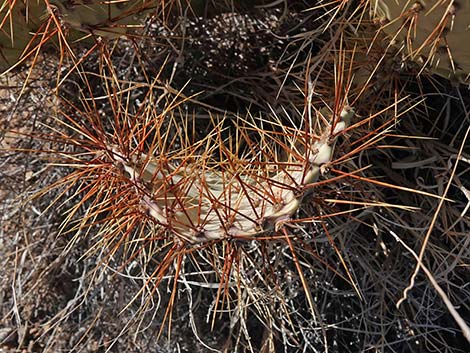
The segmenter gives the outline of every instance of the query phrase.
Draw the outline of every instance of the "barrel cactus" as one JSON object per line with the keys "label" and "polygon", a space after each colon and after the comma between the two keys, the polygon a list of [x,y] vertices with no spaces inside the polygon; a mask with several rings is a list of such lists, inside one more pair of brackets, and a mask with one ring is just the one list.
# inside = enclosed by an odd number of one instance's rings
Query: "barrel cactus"
{"label": "barrel cactus", "polygon": [[466,44],[470,39],[470,1],[456,1],[452,0],[438,1],[422,0],[418,1],[400,0],[372,0],[373,14],[379,21],[383,30],[391,37],[392,44],[401,48],[405,56],[429,68],[432,72],[450,79],[462,81],[468,81],[470,72],[470,47]]}

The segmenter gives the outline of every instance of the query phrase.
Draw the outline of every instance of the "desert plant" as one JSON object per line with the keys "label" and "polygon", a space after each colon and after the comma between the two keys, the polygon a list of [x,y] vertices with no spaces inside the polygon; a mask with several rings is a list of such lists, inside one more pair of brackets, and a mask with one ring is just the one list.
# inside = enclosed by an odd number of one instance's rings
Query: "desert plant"
{"label": "desert plant", "polygon": [[[44,4],[33,1],[26,5],[21,1],[10,2],[8,1],[3,1],[0,8],[0,27],[2,30],[0,33],[0,47],[1,51],[0,58],[0,70],[3,70],[17,63],[25,49],[33,38],[32,33],[36,32],[41,26],[41,17],[44,12]],[[30,16],[32,13],[37,15]]]}
{"label": "desert plant", "polygon": [[22,63],[27,57],[37,57],[39,50],[48,43],[61,46],[61,53],[67,52],[73,56],[70,46],[74,40],[81,41],[85,40],[90,36],[97,36],[109,39],[132,33],[142,26],[143,20],[152,8],[155,12],[165,6],[154,0],[147,1],[135,0],[128,0],[116,2],[59,0],[10,1],[4,0],[0,8],[0,27],[2,31],[0,35],[0,46],[2,54],[0,58],[0,69],[4,70]]}
{"label": "desert plant", "polygon": [[[67,99],[63,98],[56,119],[49,124],[51,133],[41,138],[65,146],[64,152],[50,151],[53,165],[72,168],[72,173],[40,193],[59,188],[66,197],[64,204],[74,203],[64,216],[63,234],[71,234],[69,248],[91,237],[88,255],[99,256],[99,261],[111,267],[116,261],[119,272],[138,259],[146,275],[145,284],[140,291],[147,306],[160,285],[170,279],[171,294],[167,306],[167,322],[172,323],[171,316],[183,280],[191,276],[215,283],[210,297],[214,297],[215,307],[210,311],[213,323],[226,310],[234,328],[234,335],[241,335],[247,345],[250,341],[244,332],[253,314],[266,328],[269,342],[304,340],[299,335],[288,308],[283,303],[291,285],[285,287],[278,272],[290,273],[295,285],[305,289],[299,301],[308,303],[308,310],[301,315],[322,320],[316,309],[306,277],[304,261],[310,263],[319,257],[312,244],[313,234],[302,228],[307,224],[319,222],[339,212],[351,213],[377,205],[373,200],[353,200],[349,210],[326,211],[330,204],[349,205],[346,201],[316,193],[330,182],[322,177],[336,163],[332,151],[337,139],[341,140],[343,161],[378,142],[382,135],[378,130],[361,138],[351,153],[342,135],[346,134],[353,111],[346,105],[350,79],[341,57],[332,88],[337,87],[337,97],[327,105],[314,95],[315,87],[307,74],[304,92],[298,91],[298,101],[306,105],[301,109],[278,108],[270,113],[222,114],[201,109],[195,97],[188,97],[157,79],[152,82],[133,82],[123,78],[113,65],[112,55],[102,48],[97,74],[83,71],[69,90],[66,84],[62,90],[75,93]],[[345,281],[353,283],[345,263],[338,268],[329,267]],[[352,125],[355,132],[381,114],[376,114]],[[309,323],[297,318],[308,332],[315,321]],[[302,202],[312,210],[306,215],[299,206]],[[58,208],[59,198],[48,207]],[[272,256],[285,258],[271,263]],[[382,128],[393,124],[391,118]],[[348,178],[340,175],[333,180]],[[80,87],[77,101],[76,87]],[[283,255],[275,255],[281,248]],[[140,91],[146,95],[134,96]],[[317,233],[328,232],[320,228]]]}
{"label": "desert plant", "polygon": [[398,48],[404,57],[416,61],[433,72],[447,78],[463,81],[467,81],[470,73],[470,49],[465,45],[470,39],[468,29],[470,22],[470,9],[468,1],[456,1],[452,0],[442,1],[396,1],[374,0],[371,4],[373,12],[384,31],[390,35],[392,45]]}
{"label": "desert plant", "polygon": [[[118,14],[110,24],[101,7],[96,8],[97,17],[89,23],[61,3],[54,8],[49,21],[64,20],[57,28],[64,32],[68,25],[90,35],[104,35],[94,43],[95,51],[69,64],[78,72],[67,76],[54,98],[53,119],[46,122],[50,131],[34,137],[54,146],[33,151],[49,155],[50,164],[71,173],[38,193],[43,196],[53,189],[56,197],[43,212],[63,209],[61,237],[69,236],[69,245],[60,258],[65,258],[84,243],[86,260],[95,263],[81,281],[90,280],[89,293],[97,278],[109,278],[102,274],[118,273],[136,283],[141,300],[136,311],[158,317],[158,330],[164,331],[163,321],[175,326],[178,300],[187,299],[188,307],[181,310],[196,335],[205,344],[195,319],[196,302],[212,328],[228,327],[226,350],[276,351],[276,344],[306,350],[347,342],[340,329],[331,334],[331,326],[361,335],[359,327],[348,327],[349,322],[364,321],[366,335],[374,336],[369,340],[388,347],[394,329],[402,340],[414,340],[416,335],[392,309],[398,286],[385,265],[403,254],[385,239],[390,227],[382,219],[398,224],[417,208],[405,197],[398,203],[386,202],[384,194],[394,189],[433,200],[432,193],[386,183],[380,173],[369,178],[367,173],[379,158],[368,160],[368,153],[380,155],[402,147],[385,144],[374,148],[383,139],[396,137],[388,129],[417,102],[401,98],[399,72],[393,88],[366,71],[366,81],[389,90],[390,101],[369,91],[370,85],[352,78],[360,66],[348,55],[368,49],[347,37],[364,20],[355,18],[368,7],[359,7],[348,14],[349,1],[342,1],[330,6],[321,3],[328,15],[320,28],[281,39],[287,43],[301,43],[301,49],[286,50],[266,76],[282,81],[281,99],[250,96],[247,92],[259,92],[267,89],[252,83],[243,94],[224,91],[226,86],[211,87],[204,70],[201,74],[205,89],[257,103],[257,112],[237,104],[235,112],[221,106],[211,107],[196,94],[186,95],[186,86],[175,83],[185,59],[196,60],[181,49],[176,60],[147,32],[144,42],[106,41],[122,29]],[[201,43],[180,22],[149,22],[169,35],[161,40],[171,48],[188,48],[188,43]],[[213,18],[214,33],[219,35],[224,25],[246,19],[233,13]],[[392,318],[392,325],[376,324],[376,306],[380,306],[385,318]],[[125,60],[118,51],[127,52],[133,45],[138,49],[131,56],[129,67],[118,66]],[[374,54],[361,56],[374,70],[383,56]],[[221,36],[203,42],[230,46],[231,40],[221,42]],[[151,50],[159,51],[164,63],[148,57]],[[324,313],[336,303],[339,308],[331,318]],[[161,304],[155,300],[166,287],[168,294]],[[209,20],[198,19],[202,29],[208,33]],[[349,101],[359,110],[352,123],[347,122],[353,115]],[[254,79],[252,71],[240,80],[244,83]],[[261,329],[263,337],[257,337],[251,326]],[[140,297],[136,295],[127,306],[131,309]],[[265,24],[259,22],[252,30],[257,33]],[[167,307],[163,315],[159,316],[158,305]],[[360,306],[351,319],[352,305]],[[299,20],[298,26],[306,26],[307,20]],[[203,54],[213,47],[202,46]],[[136,314],[132,320],[139,322],[141,316]],[[400,269],[404,278],[406,263]],[[324,46],[318,53],[311,50]],[[395,114],[386,114],[392,107]]]}

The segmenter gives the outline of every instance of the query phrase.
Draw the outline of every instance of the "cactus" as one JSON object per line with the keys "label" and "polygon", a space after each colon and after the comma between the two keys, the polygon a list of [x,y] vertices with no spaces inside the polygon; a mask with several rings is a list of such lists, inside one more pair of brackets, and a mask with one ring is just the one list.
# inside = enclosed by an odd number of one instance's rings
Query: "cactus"
{"label": "cactus", "polygon": [[[300,126],[292,128],[282,127],[282,132],[277,134],[256,126],[252,120],[236,117],[229,119],[236,124],[228,143],[221,135],[225,118],[212,126],[212,131],[200,141],[194,142],[185,124],[163,114],[156,114],[152,117],[125,115],[125,123],[132,121],[133,129],[129,132],[117,125],[112,137],[103,126],[93,132],[85,128],[89,124],[103,124],[91,121],[81,126],[75,120],[89,119],[94,115],[90,112],[79,118],[66,117],[90,142],[85,144],[80,142],[77,146],[96,156],[92,165],[83,160],[76,173],[79,179],[89,174],[90,185],[84,185],[84,190],[108,190],[119,196],[119,202],[109,193],[93,195],[100,207],[92,207],[95,211],[88,214],[86,218],[93,220],[102,210],[113,211],[106,218],[111,223],[104,228],[112,229],[115,223],[119,224],[123,209],[115,204],[125,204],[124,200],[133,200],[124,209],[138,208],[139,220],[135,224],[144,223],[142,216],[153,223],[157,233],[183,244],[191,245],[230,239],[250,239],[278,232],[286,222],[292,220],[304,197],[323,173],[324,167],[332,162],[334,144],[337,136],[342,134],[353,114],[352,108],[345,106],[339,114],[311,113],[317,128],[306,131]],[[64,183],[77,182],[73,175],[65,178]],[[112,175],[116,177],[113,181],[95,175]],[[147,141],[144,136],[156,136],[154,141]],[[69,140],[74,142],[74,137],[70,135]],[[152,107],[152,101],[145,103]],[[245,146],[242,153],[240,146]]]}
{"label": "cactus", "polygon": [[116,2],[80,0],[54,0],[16,1],[12,2],[4,0],[0,12],[1,26],[0,39],[0,70],[4,70],[14,65],[23,57],[28,54],[28,45],[30,50],[34,41],[43,36],[42,32],[46,27],[49,31],[58,26],[71,30],[75,33],[72,37],[77,37],[76,31],[110,38],[114,38],[126,34],[129,30],[141,24],[148,10],[156,4],[156,0],[128,0]]}
{"label": "cactus", "polygon": [[[322,165],[331,163],[333,137],[344,130],[353,113],[351,108],[345,107],[334,127],[328,127],[319,139],[295,133],[288,145],[289,160],[281,161],[275,156],[274,161],[262,163],[258,161],[234,161],[238,158],[227,150],[226,160],[219,164],[220,168],[214,168],[199,160],[193,165],[162,163],[160,158],[145,154],[131,157],[117,147],[111,149],[110,155],[114,165],[120,165],[141,195],[141,204],[151,218],[159,225],[164,227],[176,238],[191,244],[230,238],[250,238],[274,232],[292,217],[299,207],[302,197],[309,185],[317,181],[321,173]],[[302,147],[294,139],[305,140]],[[247,132],[242,130],[239,135],[246,136]],[[165,135],[162,140],[168,140]]]}
{"label": "cactus", "polygon": [[145,13],[144,9],[151,6],[154,1],[128,0],[116,2],[78,0],[51,0],[50,3],[53,10],[61,21],[68,27],[80,31],[111,38],[125,34],[129,28],[139,25],[141,22],[136,16],[136,14],[143,16]]}
{"label": "cactus", "polygon": [[383,29],[392,39],[392,43],[403,49],[407,57],[429,68],[432,72],[447,78],[467,81],[470,73],[470,48],[467,44],[470,39],[470,33],[468,29],[470,25],[470,4],[468,0],[458,2],[451,0],[441,1],[377,0],[372,1],[373,14],[378,17]]}
{"label": "cactus", "polygon": [[33,37],[32,33],[38,30],[41,22],[41,18],[44,13],[44,4],[35,1],[29,2],[28,9],[22,1],[18,1],[14,2],[14,6],[10,6],[8,1],[4,1],[1,8],[0,13],[1,28],[0,35],[0,71],[16,63]]}
{"label": "cactus", "polygon": [[[318,181],[329,167],[337,163],[333,157],[336,138],[344,133],[353,113],[346,101],[359,108],[359,116],[366,116],[362,100],[356,99],[370,78],[368,71],[363,82],[351,77],[344,82],[341,75],[355,71],[352,64],[349,70],[339,63],[335,68],[335,87],[327,78],[327,70],[320,70],[315,84],[308,81],[303,92],[289,102],[294,108],[290,109],[282,102],[268,113],[265,109],[252,116],[214,110],[195,109],[183,93],[174,91],[172,79],[151,76],[144,82],[133,82],[132,77],[118,78],[123,66],[117,68],[106,52],[108,41],[104,39],[88,60],[98,59],[99,65],[79,67],[81,81],[58,92],[75,95],[69,100],[54,99],[59,116],[47,122],[51,130],[42,137],[54,146],[51,150],[53,165],[62,165],[72,172],[45,191],[59,187],[67,208],[62,231],[76,234],[70,243],[70,249],[81,239],[87,239],[87,255],[96,254],[98,263],[133,270],[137,260],[142,267],[143,294],[149,300],[163,280],[174,281],[164,320],[171,322],[171,312],[182,284],[190,297],[192,285],[186,278],[197,275],[211,291],[199,292],[198,296],[212,302],[213,321],[222,310],[230,319],[230,330],[239,324],[251,346],[248,328],[243,325],[251,320],[250,311],[262,322],[271,351],[275,351],[276,335],[293,347],[314,332],[332,322],[323,312],[317,315],[316,304],[320,287],[324,286],[328,292],[335,293],[337,287],[319,279],[313,258],[326,257],[322,244],[328,239],[342,263],[344,271],[340,269],[337,257],[323,262],[333,265],[334,279],[347,280],[356,288],[356,280],[349,274],[355,257],[362,261],[361,253],[347,253],[349,246],[338,236],[340,248],[336,249],[336,236],[324,219],[358,211],[353,207],[395,206],[383,203],[378,192],[361,190],[348,182],[334,184],[329,194],[318,186],[331,180]],[[143,1],[131,1],[124,3],[49,0],[37,3],[44,6],[32,15],[36,23],[14,14],[14,33],[4,36],[14,52],[7,62],[13,65],[45,22],[84,37],[100,36],[112,38],[127,34],[127,29],[140,22],[132,14],[141,13]],[[408,19],[415,13],[422,25],[420,3],[411,12],[395,13],[382,2],[375,3],[378,11],[391,22],[382,27],[392,35],[394,42],[407,38],[408,55],[415,60],[421,60],[443,75],[460,75],[456,63],[447,74],[440,71],[439,50],[434,53],[433,48],[440,40],[419,41],[425,30],[416,35],[407,33]],[[358,140],[352,138],[342,144],[345,162],[338,171],[331,167],[331,175],[387,186],[381,174],[380,179],[363,177],[365,157],[354,158],[359,151],[364,151],[381,138],[382,129],[393,121],[369,132]],[[373,210],[357,217],[359,221],[376,232],[372,243],[384,238],[382,226],[376,226]],[[374,257],[367,267],[373,268],[379,258],[366,234],[360,236],[346,235],[345,239],[364,239],[362,249]],[[311,63],[333,67],[329,61],[316,56]],[[357,134],[356,127],[381,114],[377,112],[350,128]],[[299,204],[313,194],[313,200],[302,211]],[[313,317],[320,317],[319,325],[304,310],[304,298]],[[351,188],[351,201],[342,200],[346,188]],[[392,28],[400,22],[404,27],[395,37]],[[360,282],[359,292],[377,277]],[[298,94],[298,85],[289,83],[286,75],[286,84]],[[330,104],[335,108],[319,110],[313,107]],[[348,92],[350,79],[359,87]],[[204,52],[211,48],[194,39]],[[188,316],[193,324],[192,297]],[[401,101],[395,101],[393,106],[397,115]],[[344,262],[341,254],[344,250],[351,261]],[[361,314],[370,312],[376,320],[375,310],[361,310]],[[131,71],[142,74],[132,61]],[[59,197],[47,207],[59,206]],[[335,207],[343,201],[348,204],[348,208]],[[340,46],[339,57],[348,52]],[[221,37],[210,38],[218,45]],[[394,300],[395,291],[385,296]],[[242,54],[248,54],[245,40]],[[302,285],[304,294],[295,293]],[[160,65],[152,63],[154,67],[164,72]],[[375,333],[368,327],[361,332]],[[312,103],[312,96],[322,97]],[[312,345],[307,340],[304,350]],[[390,148],[383,144],[381,152]],[[142,65],[145,74],[149,65]],[[285,119],[277,118],[281,111]],[[347,222],[345,233],[351,230]],[[211,54],[220,61],[222,56]],[[155,79],[158,85],[148,84]],[[413,206],[399,206],[409,210]]]}

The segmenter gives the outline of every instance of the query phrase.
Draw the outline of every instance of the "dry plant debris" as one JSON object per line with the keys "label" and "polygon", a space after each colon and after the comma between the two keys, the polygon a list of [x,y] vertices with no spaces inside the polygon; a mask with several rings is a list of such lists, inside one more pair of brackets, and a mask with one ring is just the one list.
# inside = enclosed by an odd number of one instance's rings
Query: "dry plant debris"
{"label": "dry plant debris", "polygon": [[[1,216],[0,251],[3,270],[0,279],[0,351],[11,352],[211,352],[288,352],[431,351],[466,352],[467,342],[464,337],[468,306],[469,221],[468,146],[465,136],[470,98],[465,89],[421,72],[421,67],[387,53],[388,43],[368,18],[369,4],[344,1],[322,3],[311,9],[302,2],[259,2],[257,7],[211,2],[190,12],[186,2],[171,1],[155,10],[140,29],[124,38],[97,36],[104,25],[89,31],[90,40],[65,45],[66,32],[54,12],[50,12],[51,38],[57,35],[59,46],[25,60],[29,64],[8,72],[2,84]],[[242,213],[250,217],[242,235],[220,230],[200,240],[201,228],[209,223],[203,213],[215,215],[216,225],[231,229],[230,219]],[[294,207],[266,212],[277,191],[281,196],[277,201]],[[313,157],[334,143],[336,148],[318,164]],[[347,127],[341,119],[348,104],[356,109]],[[401,306],[396,307],[412,277],[414,282]],[[260,222],[262,213],[276,216],[272,223]],[[261,191],[265,206],[253,205]],[[444,303],[436,284],[449,300]],[[456,324],[455,317],[463,318],[463,327]],[[241,197],[244,207],[233,207]],[[223,191],[215,196],[214,184]],[[182,217],[174,209],[181,206]],[[305,177],[314,170],[315,178]]]}

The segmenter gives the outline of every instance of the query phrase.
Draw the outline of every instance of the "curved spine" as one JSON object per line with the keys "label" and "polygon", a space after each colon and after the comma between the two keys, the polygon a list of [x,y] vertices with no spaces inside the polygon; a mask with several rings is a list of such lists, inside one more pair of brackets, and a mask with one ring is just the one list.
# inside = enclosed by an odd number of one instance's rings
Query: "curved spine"
{"label": "curved spine", "polygon": [[247,170],[243,170],[232,172],[227,169],[210,169],[203,165],[179,166],[169,163],[164,166],[155,158],[142,153],[139,158],[134,156],[130,158],[116,146],[110,148],[114,164],[120,165],[135,186],[137,192],[141,193],[141,204],[151,219],[157,224],[167,229],[178,238],[192,244],[231,238],[250,238],[276,231],[286,222],[290,220],[300,206],[309,184],[315,183],[322,173],[322,167],[332,161],[335,136],[345,129],[354,112],[350,107],[345,107],[340,115],[340,120],[333,128],[329,126],[318,140],[308,145],[303,153],[293,158],[280,169],[263,175],[258,171],[255,175]]}

